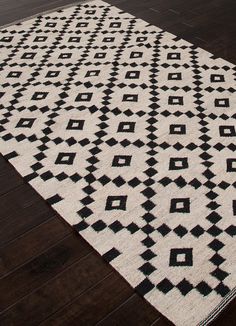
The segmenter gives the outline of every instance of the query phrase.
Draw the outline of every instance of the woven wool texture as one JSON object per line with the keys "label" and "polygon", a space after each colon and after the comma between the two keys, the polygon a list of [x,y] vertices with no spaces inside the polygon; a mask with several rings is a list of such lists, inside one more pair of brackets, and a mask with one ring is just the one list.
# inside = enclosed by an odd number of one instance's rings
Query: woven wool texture
{"label": "woven wool texture", "polygon": [[1,59],[0,120],[0,150],[4,156],[17,170],[67,222],[74,226],[87,241],[142,295],[163,314],[177,325],[196,325],[207,318],[205,325],[234,297],[236,258],[235,227],[236,215],[236,122],[236,70],[234,66],[179,38],[130,15],[104,2],[97,0],[44,15],[0,30]]}

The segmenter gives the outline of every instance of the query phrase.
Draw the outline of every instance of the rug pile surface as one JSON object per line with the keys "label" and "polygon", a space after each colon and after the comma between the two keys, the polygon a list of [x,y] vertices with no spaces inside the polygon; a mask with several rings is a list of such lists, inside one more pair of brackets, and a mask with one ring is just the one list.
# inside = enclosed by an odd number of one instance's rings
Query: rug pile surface
{"label": "rug pile surface", "polygon": [[60,10],[2,29],[0,33],[0,151],[18,171],[66,221],[75,227],[80,233],[127,281],[157,309],[177,325],[209,324],[235,295],[236,275],[236,142],[236,71],[235,66],[175,36],[149,24],[102,1],[96,0]]}

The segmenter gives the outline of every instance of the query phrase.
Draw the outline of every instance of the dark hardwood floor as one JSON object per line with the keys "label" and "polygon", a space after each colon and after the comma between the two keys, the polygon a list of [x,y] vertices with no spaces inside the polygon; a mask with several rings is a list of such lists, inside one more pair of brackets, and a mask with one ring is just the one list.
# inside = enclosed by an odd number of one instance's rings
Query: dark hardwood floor
{"label": "dark hardwood floor", "polygon": [[[76,233],[51,209],[31,187],[27,185],[13,168],[0,155],[0,325],[89,325],[109,326],[146,325],[165,326],[172,325],[169,321],[135,293],[125,281]],[[236,24],[235,20],[236,4],[235,0],[118,0],[107,0],[107,1],[145,20],[179,36],[227,60],[236,63]],[[74,0],[55,0],[51,1],[43,0],[0,0],[0,25],[4,25],[19,19],[54,8],[74,2]],[[234,301],[212,325],[219,326],[236,325],[236,302]]]}

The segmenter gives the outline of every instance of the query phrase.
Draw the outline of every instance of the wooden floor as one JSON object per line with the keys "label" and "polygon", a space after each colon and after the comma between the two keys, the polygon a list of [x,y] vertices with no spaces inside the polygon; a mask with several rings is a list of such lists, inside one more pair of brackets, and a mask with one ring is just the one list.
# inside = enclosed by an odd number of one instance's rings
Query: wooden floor
{"label": "wooden floor", "polygon": [[[31,187],[24,183],[22,179],[8,163],[0,156],[0,326],[21,325],[96,325],[119,326],[146,325],[169,326],[170,322],[134,292],[124,280],[77,234],[50,208]],[[234,0],[106,0],[125,10],[214,53],[236,64],[236,24],[235,20],[236,4]],[[69,0],[0,0],[0,26],[27,16],[74,2]],[[211,325],[222,326],[236,325],[236,301]]]}

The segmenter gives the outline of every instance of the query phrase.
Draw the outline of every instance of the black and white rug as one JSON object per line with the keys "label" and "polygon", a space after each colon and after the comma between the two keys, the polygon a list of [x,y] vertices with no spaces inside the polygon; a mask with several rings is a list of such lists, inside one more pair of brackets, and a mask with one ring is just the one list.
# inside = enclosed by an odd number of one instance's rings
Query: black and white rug
{"label": "black and white rug", "polygon": [[214,58],[211,54],[99,0],[90,2],[54,12],[2,29],[0,33],[0,85],[0,150],[25,179],[32,185],[65,220],[75,227],[86,240],[142,295],[163,314],[177,325],[205,325],[213,319],[235,295],[236,275],[236,110],[236,67],[223,60]]}

